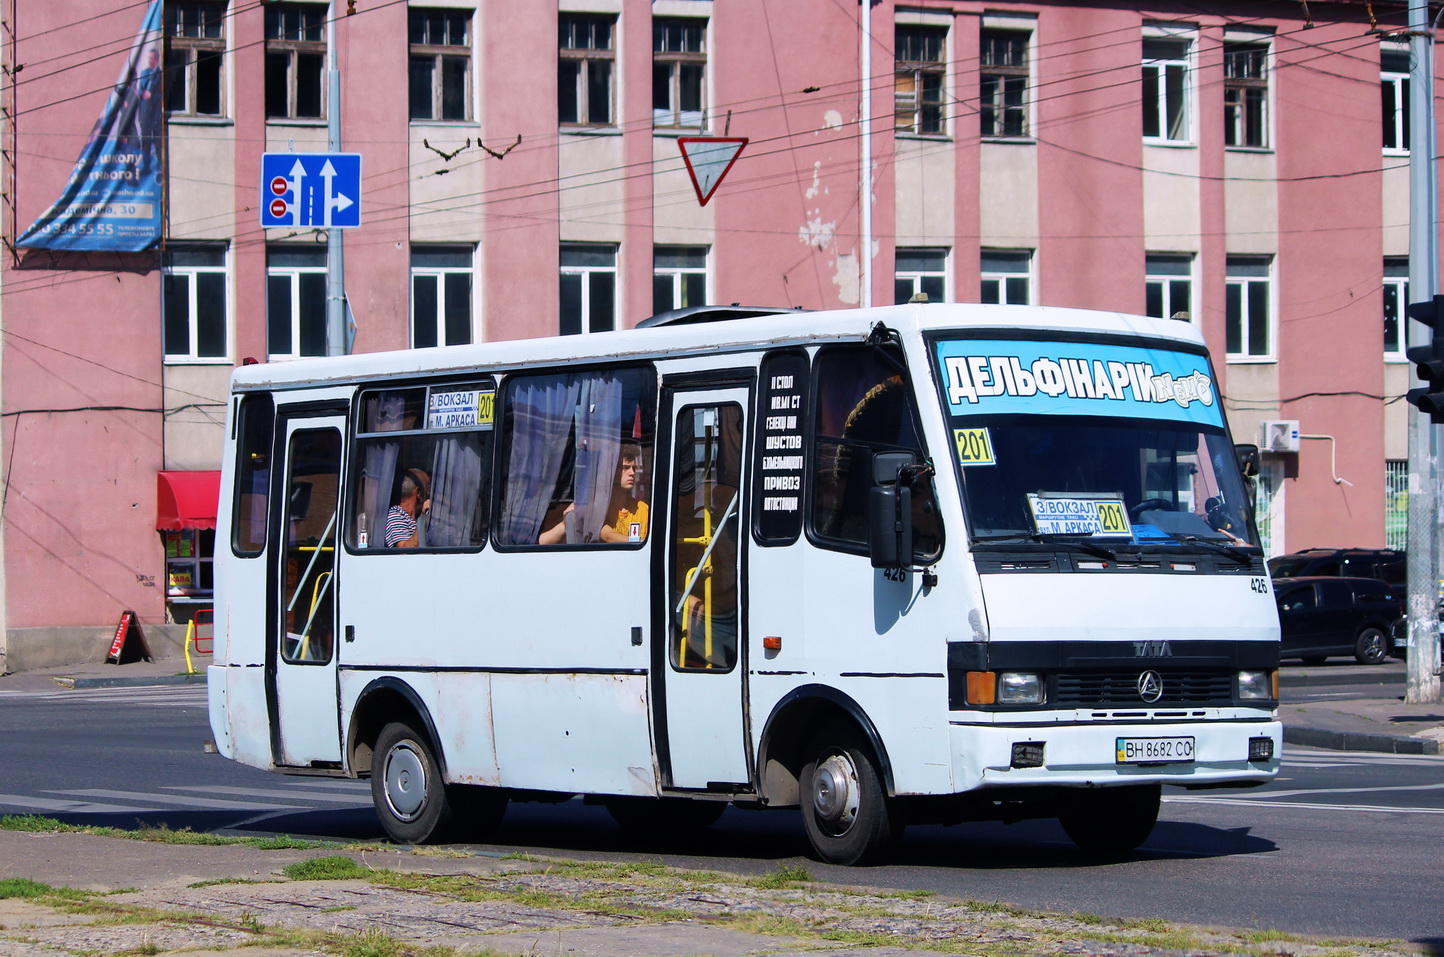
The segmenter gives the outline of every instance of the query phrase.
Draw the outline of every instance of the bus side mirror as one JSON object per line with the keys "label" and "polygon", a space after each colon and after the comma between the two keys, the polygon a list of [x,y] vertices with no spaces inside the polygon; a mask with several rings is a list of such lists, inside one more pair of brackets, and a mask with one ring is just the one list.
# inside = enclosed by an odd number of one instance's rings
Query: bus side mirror
{"label": "bus side mirror", "polygon": [[902,473],[916,465],[916,457],[910,452],[877,453],[873,458],[873,484],[868,493],[868,540],[871,565],[875,568],[906,568],[911,565],[913,556],[912,489],[901,482]]}
{"label": "bus side mirror", "polygon": [[1259,446],[1249,444],[1238,444],[1234,446],[1240,471],[1244,477],[1252,479],[1259,474]]}

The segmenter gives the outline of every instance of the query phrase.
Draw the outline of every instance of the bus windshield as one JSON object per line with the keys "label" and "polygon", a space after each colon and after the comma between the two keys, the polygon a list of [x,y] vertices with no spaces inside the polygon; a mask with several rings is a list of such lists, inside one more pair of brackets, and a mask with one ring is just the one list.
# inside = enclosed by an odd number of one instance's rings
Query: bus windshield
{"label": "bus windshield", "polygon": [[975,541],[1047,542],[1056,539],[1090,540],[1102,545],[1257,546],[1250,502],[1224,422],[1205,355],[1128,344],[960,339],[937,341],[936,352],[971,533]]}

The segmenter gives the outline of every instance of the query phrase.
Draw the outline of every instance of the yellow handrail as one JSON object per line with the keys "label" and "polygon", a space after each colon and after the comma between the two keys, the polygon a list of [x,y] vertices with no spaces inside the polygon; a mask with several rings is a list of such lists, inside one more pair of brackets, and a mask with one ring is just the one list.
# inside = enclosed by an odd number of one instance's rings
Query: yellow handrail
{"label": "yellow handrail", "polygon": [[298,660],[306,660],[308,656],[311,629],[319,601],[323,591],[323,584],[328,586],[331,574],[330,570],[318,574],[313,590],[312,600],[305,626],[301,636],[301,643],[298,655]]}
{"label": "yellow handrail", "polygon": [[[703,668],[713,668],[712,655],[713,636],[712,625],[712,578],[713,568],[711,563],[712,523],[711,509],[704,507],[702,511],[703,528],[701,536],[693,538],[682,537],[680,544],[701,545],[704,550],[702,560],[698,565],[688,570],[684,580],[683,598],[679,610],[685,607],[686,597],[691,594],[694,580],[699,573],[703,576],[703,593],[702,598],[704,631]],[[678,661],[685,668],[687,642],[690,636],[689,630],[690,616],[682,613],[681,636]]]}

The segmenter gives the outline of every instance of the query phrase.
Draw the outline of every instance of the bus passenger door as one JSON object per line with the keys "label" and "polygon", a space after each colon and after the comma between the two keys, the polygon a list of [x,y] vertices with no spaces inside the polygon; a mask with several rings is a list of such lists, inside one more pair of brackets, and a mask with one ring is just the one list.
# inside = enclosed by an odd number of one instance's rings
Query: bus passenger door
{"label": "bus passenger door", "polygon": [[742,515],[746,498],[743,487],[746,388],[714,389],[703,391],[667,390],[667,421],[671,423],[667,529],[660,596],[664,596],[663,627],[655,632],[662,645],[653,654],[657,696],[662,712],[658,748],[664,783],[675,788],[702,789],[714,784],[738,784],[750,781],[745,729],[743,640],[739,602]]}
{"label": "bus passenger door", "polygon": [[345,418],[340,416],[286,418],[283,431],[285,461],[282,469],[281,520],[276,528],[278,564],[273,581],[276,596],[267,659],[272,686],[271,703],[272,748],[277,766],[298,767],[339,764],[341,757],[337,686],[336,610],[340,483]]}

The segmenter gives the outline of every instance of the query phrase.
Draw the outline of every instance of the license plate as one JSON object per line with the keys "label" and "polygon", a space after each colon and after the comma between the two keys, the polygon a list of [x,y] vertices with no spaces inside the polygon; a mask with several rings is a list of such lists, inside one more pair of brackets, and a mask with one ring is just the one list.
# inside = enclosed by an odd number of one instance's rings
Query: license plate
{"label": "license plate", "polygon": [[1148,738],[1120,737],[1116,739],[1116,763],[1173,763],[1190,762],[1194,760],[1194,736],[1181,736],[1179,737],[1152,737]]}

